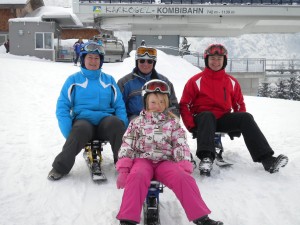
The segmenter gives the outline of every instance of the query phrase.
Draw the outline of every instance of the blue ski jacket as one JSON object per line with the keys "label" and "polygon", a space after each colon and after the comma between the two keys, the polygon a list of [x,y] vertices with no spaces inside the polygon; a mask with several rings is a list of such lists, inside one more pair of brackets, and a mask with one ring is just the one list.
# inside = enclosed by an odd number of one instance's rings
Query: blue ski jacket
{"label": "blue ski jacket", "polygon": [[112,76],[104,73],[100,70],[88,70],[81,67],[82,70],[68,77],[63,86],[57,101],[56,111],[59,127],[64,137],[67,138],[72,128],[73,121],[77,119],[84,119],[97,126],[103,118],[114,115],[124,122],[125,126],[128,127],[128,122],[125,105],[120,90]]}

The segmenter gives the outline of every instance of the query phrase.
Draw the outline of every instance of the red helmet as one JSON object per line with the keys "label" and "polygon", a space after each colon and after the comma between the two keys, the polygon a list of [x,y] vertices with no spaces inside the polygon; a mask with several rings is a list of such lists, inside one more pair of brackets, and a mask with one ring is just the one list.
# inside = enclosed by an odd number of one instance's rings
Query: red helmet
{"label": "red helmet", "polygon": [[204,52],[204,58],[205,58],[210,55],[217,55],[226,56],[227,59],[228,54],[227,49],[221,44],[212,44],[208,46]]}
{"label": "red helmet", "polygon": [[205,66],[209,68],[208,63],[208,56],[217,55],[224,56],[224,63],[222,69],[224,69],[225,68],[227,64],[228,52],[226,48],[221,44],[211,44],[205,49],[204,54]]}

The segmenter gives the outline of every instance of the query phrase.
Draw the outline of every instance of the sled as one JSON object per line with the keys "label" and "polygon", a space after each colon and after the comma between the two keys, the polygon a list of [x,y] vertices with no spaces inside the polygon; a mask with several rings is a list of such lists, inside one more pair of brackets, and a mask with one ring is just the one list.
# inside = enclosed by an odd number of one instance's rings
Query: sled
{"label": "sled", "polygon": [[92,140],[92,141],[87,143],[84,149],[83,156],[88,166],[93,181],[97,182],[102,181],[106,181],[107,179],[103,171],[102,172],[101,164],[103,160],[102,153],[104,144],[105,146],[107,142],[107,141],[96,140]]}
{"label": "sled", "polygon": [[160,225],[159,210],[159,194],[164,192],[163,191],[164,186],[159,182],[154,180],[152,180],[150,186],[148,190],[148,193],[143,205],[144,223],[146,225]]}

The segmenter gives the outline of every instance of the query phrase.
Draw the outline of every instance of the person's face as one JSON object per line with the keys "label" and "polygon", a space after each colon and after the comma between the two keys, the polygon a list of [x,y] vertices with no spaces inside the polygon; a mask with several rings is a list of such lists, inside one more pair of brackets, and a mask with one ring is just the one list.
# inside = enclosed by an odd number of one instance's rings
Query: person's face
{"label": "person's face", "polygon": [[94,54],[88,53],[85,58],[84,61],[84,62],[86,69],[91,70],[98,70],[100,65],[100,56],[98,54]]}
{"label": "person's face", "polygon": [[224,56],[216,55],[212,55],[214,56],[208,56],[208,64],[209,68],[213,70],[214,71],[219,71],[223,66],[224,60]]}
{"label": "person's face", "polygon": [[152,112],[162,112],[166,109],[166,105],[165,101],[163,97],[163,94],[157,93],[159,94],[150,93],[148,97],[148,107],[147,111]]}
{"label": "person's face", "polygon": [[[138,62],[138,67],[141,72],[145,74],[149,74],[152,70],[153,69],[154,61],[149,59],[139,59]],[[148,63],[151,62],[153,63]]]}

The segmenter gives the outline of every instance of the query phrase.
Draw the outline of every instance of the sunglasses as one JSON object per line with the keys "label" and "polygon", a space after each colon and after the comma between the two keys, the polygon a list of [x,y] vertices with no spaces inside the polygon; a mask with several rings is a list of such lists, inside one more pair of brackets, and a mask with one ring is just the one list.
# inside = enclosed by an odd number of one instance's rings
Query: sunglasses
{"label": "sunglasses", "polygon": [[146,62],[149,64],[153,64],[153,60],[147,59],[149,60],[141,59],[138,61],[142,64],[144,64]]}
{"label": "sunglasses", "polygon": [[104,55],[105,54],[105,50],[104,50],[103,46],[102,46],[98,44],[91,43],[86,45],[82,48],[86,51],[88,52],[92,52],[99,51],[97,52],[101,55]]}
{"label": "sunglasses", "polygon": [[136,54],[139,56],[142,56],[148,54],[150,58],[151,57],[155,57],[156,59],[157,55],[157,50],[153,48],[145,47],[140,47],[136,50]]}
{"label": "sunglasses", "polygon": [[205,54],[208,55],[218,55],[223,56],[227,55],[227,51],[226,48],[220,45],[212,45],[210,48],[206,49]]}
{"label": "sunglasses", "polygon": [[156,82],[150,82],[147,84],[146,85],[144,90],[147,92],[158,92],[168,94],[170,93],[169,87],[166,83],[162,82],[154,81]]}

